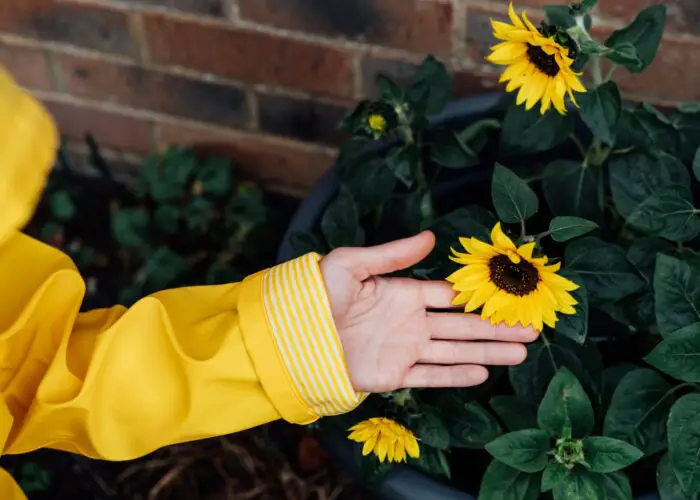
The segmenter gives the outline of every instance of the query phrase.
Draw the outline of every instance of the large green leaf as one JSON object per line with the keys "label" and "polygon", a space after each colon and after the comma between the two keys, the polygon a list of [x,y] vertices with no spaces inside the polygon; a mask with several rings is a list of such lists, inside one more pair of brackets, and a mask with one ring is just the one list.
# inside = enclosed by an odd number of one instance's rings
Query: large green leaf
{"label": "large green leaf", "polygon": [[602,385],[602,360],[596,347],[591,342],[581,346],[560,334],[548,341],[540,340],[527,346],[528,356],[524,362],[517,366],[509,367],[509,378],[515,392],[521,399],[535,406],[539,404],[547,390],[552,379],[560,367],[566,367],[574,374],[588,392],[592,394],[598,394]]}
{"label": "large green leaf", "polygon": [[446,416],[448,422],[450,438],[450,443],[452,447],[475,449],[481,449],[489,442],[495,439],[503,433],[502,429],[495,417],[485,409],[477,402],[464,403],[461,408],[451,410]]}
{"label": "large green leaf", "polygon": [[432,408],[425,408],[420,416],[417,424],[418,428],[418,435],[423,443],[431,447],[438,449],[445,450],[450,447],[450,433],[446,424],[441,417],[438,411]]}
{"label": "large green leaf", "polygon": [[671,387],[658,373],[650,369],[637,369],[624,376],[619,383],[616,389],[604,420],[603,431],[604,435],[625,441],[642,450],[647,456],[666,449],[666,416],[673,402],[673,395],[667,395]]}
{"label": "large green leaf", "polygon": [[[664,29],[666,17],[666,8],[663,4],[645,8],[629,26],[614,32],[604,44],[614,50],[607,57],[616,63],[624,66],[633,73],[639,73],[643,71],[649,66],[656,56]],[[634,56],[626,54],[632,47]],[[625,56],[618,53],[625,48]]]}
{"label": "large green leaf", "polygon": [[411,465],[416,467],[429,475],[441,477],[451,478],[451,474],[450,465],[446,455],[445,451],[427,446],[422,446],[420,456],[418,460],[412,460]]}
{"label": "large green leaf", "polygon": [[157,208],[154,214],[154,222],[158,228],[169,234],[174,234],[178,231],[180,215],[181,215],[179,206],[174,205],[162,205]]}
{"label": "large green leaf", "polygon": [[655,302],[657,324],[662,335],[669,334],[693,323],[700,321],[700,271],[693,264],[661,254],[657,258],[654,280]]}
{"label": "large green leaf", "polygon": [[111,217],[111,225],[112,233],[117,243],[124,247],[137,248],[145,246],[147,241],[150,218],[149,214],[145,209],[139,208],[126,208],[114,212]]}
{"label": "large green leaf", "polygon": [[329,206],[323,216],[321,222],[321,227],[324,237],[331,248],[346,246],[361,246],[364,242],[365,237],[363,228],[360,226],[358,209],[354,200],[350,192],[343,188],[339,193],[335,200]]}
{"label": "large green leaf", "polygon": [[397,179],[391,169],[387,166],[386,162],[380,159],[375,160],[355,165],[353,171],[345,177],[343,183],[355,201],[360,216],[365,215],[389,199],[393,192],[397,183]]}
{"label": "large green leaf", "polygon": [[690,495],[697,495],[700,491],[700,394],[694,393],[686,395],[679,399],[671,409],[668,420],[668,453],[674,471],[684,491]]}
{"label": "large green leaf", "polygon": [[565,216],[554,217],[550,222],[549,231],[551,238],[558,242],[564,242],[581,236],[594,230],[599,226],[596,223],[579,217]]}
{"label": "large green leaf", "polygon": [[566,478],[564,481],[553,489],[553,496],[554,500],[598,500],[604,496],[594,474],[581,469],[574,469]]}
{"label": "large green leaf", "polygon": [[499,164],[495,164],[491,191],[493,204],[500,220],[506,223],[516,223],[526,220],[531,217],[537,212],[539,203],[537,196],[524,180],[520,178],[511,170]]}
{"label": "large green leaf", "polygon": [[524,429],[526,430],[515,431],[504,435],[487,444],[485,448],[494,458],[520,471],[531,473],[538,472],[544,469],[547,463],[548,455],[551,449],[550,437],[546,432],[539,429]]}
{"label": "large green leaf", "polygon": [[597,474],[593,477],[600,489],[600,493],[601,495],[598,500],[633,500],[631,485],[627,475],[620,471],[612,473],[606,474]]}
{"label": "large green leaf", "polygon": [[526,473],[513,468],[497,460],[493,460],[487,469],[483,477],[478,498],[478,500],[536,500],[539,496],[539,489],[540,475]]}
{"label": "large green leaf", "polygon": [[231,191],[233,179],[233,171],[228,160],[221,158],[212,158],[196,170],[196,178],[201,182],[204,194],[209,194],[217,196],[225,195]]}
{"label": "large green leaf", "polygon": [[629,217],[639,205],[662,187],[674,185],[688,186],[690,182],[690,177],[687,169],[684,164],[674,157],[660,151],[652,151],[636,150],[628,154],[615,157],[610,161],[610,183],[614,202],[617,209],[623,217]]}
{"label": "large green leaf", "polygon": [[77,208],[69,193],[65,190],[61,190],[51,194],[48,198],[49,205],[51,213],[54,217],[60,221],[66,222],[71,220],[74,216],[77,210]]}
{"label": "large green leaf", "polygon": [[662,500],[696,500],[697,495],[689,495],[684,492],[682,486],[677,477],[667,452],[662,457],[657,466],[657,487]]}
{"label": "large green leaf", "polygon": [[538,427],[537,420],[533,407],[527,404],[518,397],[514,395],[500,395],[492,397],[489,403],[493,409],[505,424],[509,431],[514,431]]}
{"label": "large green leaf", "polygon": [[696,179],[700,181],[700,147],[699,147],[694,156],[692,166],[694,175]]}
{"label": "large green leaf", "polygon": [[587,468],[593,472],[600,473],[609,473],[617,471],[627,467],[644,456],[642,451],[626,442],[618,439],[601,436],[591,436],[583,439],[584,452]]}
{"label": "large green leaf", "polygon": [[198,197],[191,200],[186,206],[183,214],[188,227],[191,229],[206,229],[215,219],[217,215],[216,209],[211,200],[202,197]]}
{"label": "large green leaf", "polygon": [[602,192],[599,188],[600,179],[591,168],[584,167],[582,163],[568,160],[555,160],[546,167],[542,184],[544,195],[551,212],[558,216],[576,216],[595,221],[601,221],[603,213],[602,209],[603,205]]}
{"label": "large green leaf", "polygon": [[516,156],[550,150],[568,139],[573,130],[573,120],[571,115],[562,115],[558,113],[547,113],[543,115],[535,110],[527,111],[524,106],[519,106],[513,103],[506,113],[503,124],[500,141],[500,148],[506,154]]}
{"label": "large green leaf", "polygon": [[592,303],[614,302],[640,291],[644,288],[645,283],[631,263],[626,259],[625,252],[619,247],[594,237],[586,237],[575,241],[568,245],[565,251],[565,261],[569,269],[576,271],[586,285],[586,290]]}
{"label": "large green leaf", "polygon": [[541,492],[547,492],[560,485],[566,480],[570,472],[570,470],[564,465],[555,460],[551,460],[547,464],[542,476],[541,487],[540,486]]}
{"label": "large green leaf", "polygon": [[588,331],[589,309],[588,296],[585,284],[581,277],[574,271],[570,269],[563,269],[558,273],[562,276],[579,285],[579,289],[570,292],[573,297],[577,302],[575,308],[577,313],[572,315],[566,314],[558,314],[558,320],[555,326],[556,331],[580,344],[584,343],[587,337]]}
{"label": "large green leaf", "polygon": [[668,335],[661,343],[656,346],[652,352],[645,357],[645,361],[665,373],[679,380],[687,382],[700,382],[700,323],[694,323]]}
{"label": "large green leaf", "polygon": [[692,240],[700,233],[700,220],[692,201],[692,193],[687,186],[674,185],[660,188],[636,207],[627,219],[628,225],[650,236],[655,236],[678,242],[686,242]]}
{"label": "large green leaf", "polygon": [[641,237],[634,240],[628,250],[627,254],[627,258],[639,271],[650,284],[653,280],[655,267],[658,253],[664,253],[669,254],[674,252],[674,247],[670,242],[651,237]]}
{"label": "large green leaf", "polygon": [[[578,438],[588,435],[592,430],[594,423],[594,416],[591,403],[583,388],[577,379],[566,367],[562,367],[553,378],[538,409],[538,423],[540,428],[545,430],[555,437],[571,437]],[[571,431],[571,436],[565,436],[568,431],[569,426]]]}
{"label": "large green leaf", "polygon": [[432,160],[439,165],[449,168],[464,168],[473,166],[478,164],[479,160],[475,152],[453,132],[449,131],[442,131],[438,136],[430,150]]}
{"label": "large green leaf", "polygon": [[609,81],[590,91],[579,95],[578,102],[580,107],[579,112],[580,116],[595,136],[599,138],[605,143],[611,145],[615,144],[615,138],[622,108],[620,91],[617,85],[614,81]]}
{"label": "large green leaf", "polygon": [[187,264],[185,258],[166,247],[161,247],[150,253],[145,266],[146,282],[153,291],[159,291],[174,285],[178,282],[181,275],[187,268]]}
{"label": "large green leaf", "polygon": [[418,113],[422,114],[433,115],[441,112],[452,97],[452,92],[453,88],[451,76],[445,65],[432,56],[428,56],[423,62],[416,73],[411,86],[407,91],[407,100]]}
{"label": "large green leaf", "polygon": [[403,183],[408,189],[412,186],[419,167],[420,153],[418,149],[415,145],[406,145],[408,146],[395,148],[387,155],[386,162],[388,167],[397,179]]}

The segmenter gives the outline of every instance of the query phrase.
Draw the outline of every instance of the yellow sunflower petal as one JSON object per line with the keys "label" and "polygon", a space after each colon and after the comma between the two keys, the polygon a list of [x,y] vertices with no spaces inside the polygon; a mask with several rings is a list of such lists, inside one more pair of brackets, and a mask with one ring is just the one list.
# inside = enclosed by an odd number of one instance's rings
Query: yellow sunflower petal
{"label": "yellow sunflower petal", "polygon": [[388,438],[382,434],[379,437],[376,446],[374,450],[376,455],[382,463],[385,461],[388,452],[388,448],[390,443]]}
{"label": "yellow sunflower petal", "polygon": [[536,246],[536,242],[530,242],[520,246],[517,250],[519,255],[525,259],[529,261],[532,257],[533,252]]}
{"label": "yellow sunflower petal", "polygon": [[548,83],[548,77],[543,74],[538,74],[533,77],[533,84],[531,87],[525,106],[527,110],[531,110],[535,105],[542,98]]}
{"label": "yellow sunflower petal", "polygon": [[511,239],[503,232],[500,222],[498,222],[493,228],[490,235],[494,246],[500,250],[505,251],[511,250],[513,251],[517,249],[515,245]]}
{"label": "yellow sunflower petal", "polygon": [[552,78],[548,78],[547,87],[546,85],[545,91],[543,95],[540,112],[543,115],[548,112],[551,108],[552,104],[552,89],[554,84],[554,80]]}
{"label": "yellow sunflower petal", "polygon": [[460,293],[452,300],[452,305],[454,306],[458,306],[466,304],[471,298],[471,297],[473,293],[472,291],[464,291]]}
{"label": "yellow sunflower petal", "polygon": [[576,290],[580,287],[575,283],[557,274],[545,272],[541,274],[541,279],[548,285],[554,288],[568,291],[572,291]]}
{"label": "yellow sunflower petal", "polygon": [[[464,242],[465,247],[472,255],[479,256],[483,256],[487,258],[491,257],[497,253],[495,249],[490,245],[482,241],[472,237]],[[459,239],[462,241],[462,238]]]}
{"label": "yellow sunflower petal", "polygon": [[420,457],[420,450],[417,439],[412,434],[406,437],[405,442],[406,451],[410,457],[416,459]]}
{"label": "yellow sunflower petal", "polygon": [[510,19],[514,26],[519,27],[517,28],[525,29],[525,26],[516,13],[512,1],[509,5],[508,14]]}
{"label": "yellow sunflower petal", "polygon": [[465,312],[472,312],[480,307],[488,301],[497,291],[496,286],[489,282],[474,291],[470,300],[465,306]]}
{"label": "yellow sunflower petal", "polygon": [[363,446],[362,453],[363,456],[366,456],[373,452],[377,441],[378,435],[378,434],[365,441],[365,442]]}
{"label": "yellow sunflower petal", "polygon": [[527,51],[527,44],[516,42],[504,42],[501,46],[492,51],[486,58],[488,60],[496,64],[508,64],[524,55]]}
{"label": "yellow sunflower petal", "polygon": [[530,22],[525,11],[522,14],[522,18],[525,23],[527,27],[530,31],[539,33],[538,29]]}

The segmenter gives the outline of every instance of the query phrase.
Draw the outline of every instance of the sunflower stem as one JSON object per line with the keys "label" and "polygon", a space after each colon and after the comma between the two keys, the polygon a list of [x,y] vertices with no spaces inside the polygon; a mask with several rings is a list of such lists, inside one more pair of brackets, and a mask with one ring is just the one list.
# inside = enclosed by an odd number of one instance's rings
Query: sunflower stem
{"label": "sunflower stem", "polygon": [[610,81],[618,67],[618,65],[614,63],[613,62],[605,77],[605,82]]}
{"label": "sunflower stem", "polygon": [[524,241],[527,235],[526,230],[525,220],[523,219],[520,220],[521,229],[521,233],[520,237],[521,241]]}
{"label": "sunflower stem", "polygon": [[602,73],[601,62],[601,58],[596,55],[592,55],[591,63],[592,65],[592,70],[593,80],[596,88],[604,82]]}
{"label": "sunflower stem", "polygon": [[575,145],[579,151],[583,159],[584,158],[585,159],[587,152],[581,140],[573,133],[570,136],[570,138]]}

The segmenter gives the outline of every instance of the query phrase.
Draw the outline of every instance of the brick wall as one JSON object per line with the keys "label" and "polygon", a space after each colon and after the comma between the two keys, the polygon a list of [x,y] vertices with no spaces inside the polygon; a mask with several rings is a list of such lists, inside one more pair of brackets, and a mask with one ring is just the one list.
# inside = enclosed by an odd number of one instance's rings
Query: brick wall
{"label": "brick wall", "polygon": [[[381,71],[405,80],[428,51],[441,57],[454,71],[458,97],[496,89],[497,73],[482,60],[492,40],[487,19],[505,17],[506,0],[0,0],[0,62],[8,67],[22,84],[36,93],[55,115],[65,136],[77,140],[90,130],[104,147],[129,161],[167,143],[206,144],[235,156],[243,168],[272,187],[302,194],[330,164],[341,137],[334,124],[355,100],[375,94],[374,76]],[[619,27],[641,8],[652,3],[669,4],[669,29],[655,65],[643,76],[621,78],[627,96],[664,104],[700,98],[700,0],[601,0],[597,15],[601,33]],[[541,6],[552,0],[520,0],[520,7],[528,6],[532,18],[542,17]]]}

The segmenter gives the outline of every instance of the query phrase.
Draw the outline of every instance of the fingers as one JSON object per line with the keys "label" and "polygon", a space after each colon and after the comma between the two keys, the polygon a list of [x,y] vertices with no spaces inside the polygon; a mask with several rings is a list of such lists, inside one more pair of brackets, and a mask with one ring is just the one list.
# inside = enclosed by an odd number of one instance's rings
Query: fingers
{"label": "fingers", "polygon": [[341,248],[331,253],[327,258],[331,257],[353,273],[357,280],[363,281],[371,276],[387,274],[404,269],[416,264],[425,258],[432,250],[435,244],[435,236],[429,230],[412,237],[394,241],[378,246],[363,248]]}
{"label": "fingers", "polygon": [[424,348],[418,363],[446,365],[496,365],[511,366],[520,364],[526,359],[527,353],[525,346],[519,343],[493,342],[467,342],[445,341],[430,341]]}
{"label": "fingers", "polygon": [[482,366],[463,365],[451,366],[416,365],[410,369],[403,383],[403,388],[436,388],[459,387],[468,387],[478,385],[486,381],[488,377],[488,370]]}
{"label": "fingers", "polygon": [[451,304],[457,293],[452,289],[452,285],[450,283],[442,281],[419,281],[426,308],[443,309],[456,308]]}
{"label": "fingers", "polygon": [[538,333],[531,327],[523,327],[519,325],[510,328],[505,324],[492,325],[489,320],[482,320],[479,315],[459,313],[441,313],[427,312],[427,319],[428,328],[433,339],[452,340],[488,340],[512,342],[532,342],[537,339]]}

